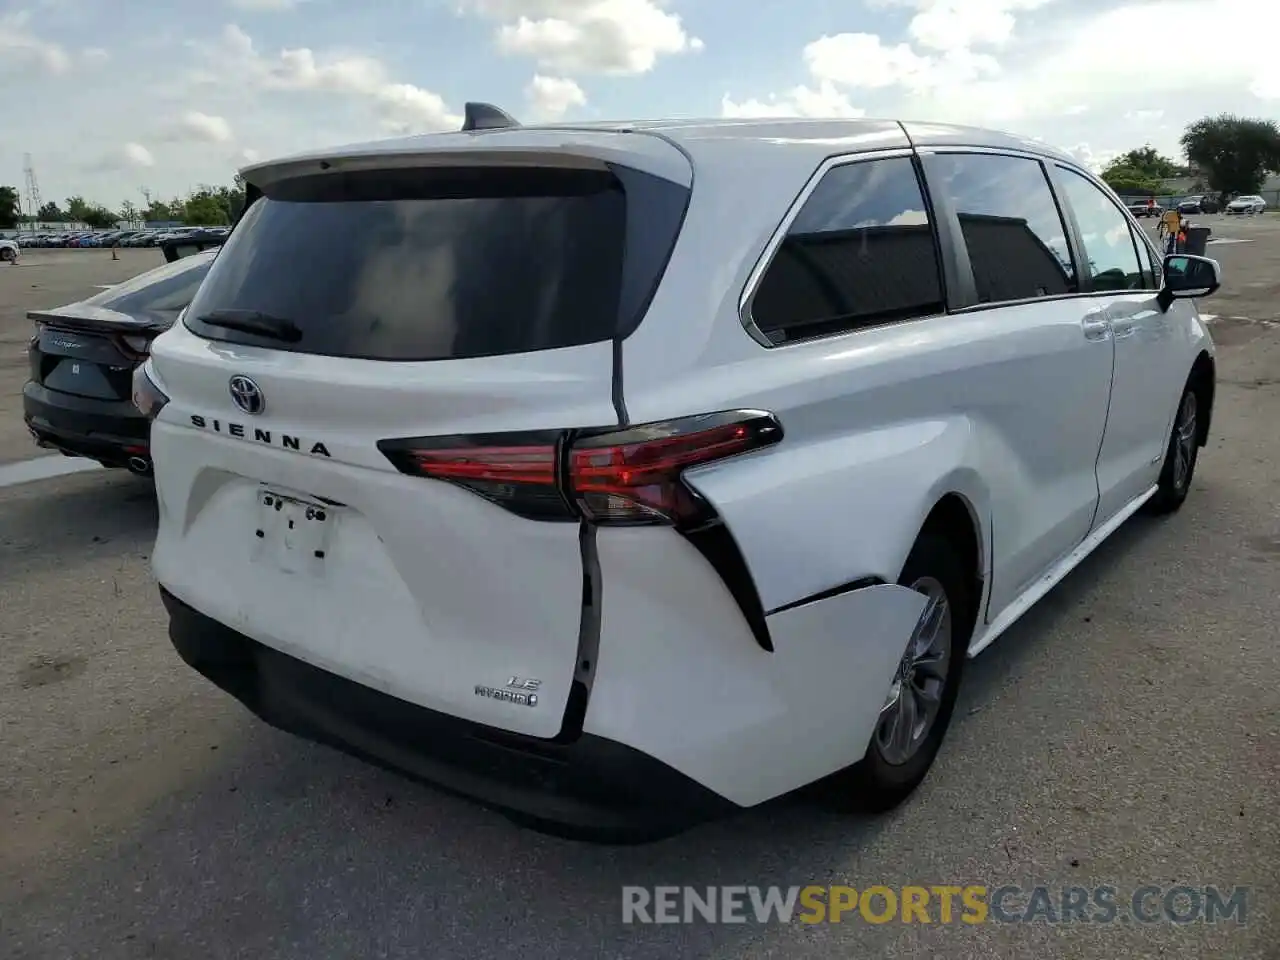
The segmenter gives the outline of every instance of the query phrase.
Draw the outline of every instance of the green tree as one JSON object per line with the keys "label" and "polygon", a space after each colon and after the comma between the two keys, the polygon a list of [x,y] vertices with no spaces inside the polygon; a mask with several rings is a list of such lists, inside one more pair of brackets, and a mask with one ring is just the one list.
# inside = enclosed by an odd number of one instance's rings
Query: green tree
{"label": "green tree", "polygon": [[1189,125],[1180,140],[1189,162],[1203,171],[1211,189],[1217,192],[1223,201],[1231,193],[1257,193],[1269,172],[1280,170],[1280,130],[1275,121],[1239,117],[1228,113],[1213,117],[1206,117]]}
{"label": "green tree", "polygon": [[126,200],[120,204],[120,219],[132,225],[138,221],[139,217],[139,212],[135,204],[130,201]]}
{"label": "green tree", "polygon": [[1123,196],[1155,196],[1160,192],[1161,184],[1159,179],[1151,177],[1143,171],[1132,167],[1110,165],[1101,173],[1101,178],[1119,194]]}
{"label": "green tree", "polygon": [[219,225],[230,223],[226,206],[216,192],[208,188],[201,188],[190,195],[184,205],[183,221],[189,225]]}
{"label": "green tree", "polygon": [[52,223],[61,222],[66,220],[66,216],[54,201],[50,201],[41,205],[37,213],[37,218],[39,221]]}
{"label": "green tree", "polygon": [[175,214],[175,212],[167,202],[153,200],[149,205],[142,213],[142,218],[147,221],[166,221],[179,218]]}
{"label": "green tree", "polygon": [[100,205],[92,204],[85,207],[79,219],[91,227],[97,229],[103,229],[115,226],[119,219],[117,214]]}
{"label": "green tree", "polygon": [[1130,169],[1138,172],[1147,178],[1160,180],[1177,176],[1184,170],[1171,159],[1163,156],[1149,144],[1143,147],[1131,150],[1115,158],[1107,165],[1107,169],[1118,168]]}
{"label": "green tree", "polygon": [[21,217],[21,207],[18,190],[10,186],[0,186],[0,228],[9,229],[16,227]]}
{"label": "green tree", "polygon": [[85,222],[84,216],[89,209],[89,205],[82,196],[76,196],[67,198],[65,208],[68,216],[72,221],[79,222]]}

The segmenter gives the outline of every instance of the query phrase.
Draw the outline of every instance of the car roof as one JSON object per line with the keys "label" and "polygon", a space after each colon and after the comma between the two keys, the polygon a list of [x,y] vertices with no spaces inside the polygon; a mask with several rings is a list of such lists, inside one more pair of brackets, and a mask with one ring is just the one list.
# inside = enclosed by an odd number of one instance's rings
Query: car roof
{"label": "car roof", "polygon": [[[723,119],[647,120],[535,125],[423,134],[314,150],[247,166],[240,173],[251,183],[261,186],[303,172],[315,172],[314,164],[354,158],[366,162],[433,153],[467,154],[528,151],[583,152],[602,158],[644,156],[651,172],[677,179],[689,179],[688,165],[725,160],[737,166],[744,156],[791,152],[798,166],[811,169],[829,156],[884,149],[941,146],[971,146],[1028,152],[1075,164],[1073,157],[1037,139],[980,128],[948,124],[868,118],[850,119]],[[684,163],[672,152],[671,147],[684,155]]]}

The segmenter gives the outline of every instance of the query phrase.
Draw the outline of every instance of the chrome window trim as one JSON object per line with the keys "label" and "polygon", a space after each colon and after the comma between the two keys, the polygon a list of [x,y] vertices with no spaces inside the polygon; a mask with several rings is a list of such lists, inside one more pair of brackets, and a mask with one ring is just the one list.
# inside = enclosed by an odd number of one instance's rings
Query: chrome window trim
{"label": "chrome window trim", "polygon": [[836,168],[853,164],[888,159],[913,157],[915,151],[909,146],[879,150],[837,155],[826,158],[811,175],[785,213],[750,272],[739,297],[738,310],[740,322],[749,335],[760,345],[771,349],[778,346],[759,329],[751,315],[751,304],[764,274],[772,264],[779,248],[804,205],[827,173]]}

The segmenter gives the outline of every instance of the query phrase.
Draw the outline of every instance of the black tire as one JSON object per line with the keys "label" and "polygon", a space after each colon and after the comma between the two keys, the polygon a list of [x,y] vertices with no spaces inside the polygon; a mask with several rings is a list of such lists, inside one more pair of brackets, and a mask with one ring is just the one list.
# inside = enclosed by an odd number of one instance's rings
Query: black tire
{"label": "black tire", "polygon": [[[1205,405],[1207,399],[1194,378],[1189,379],[1180,397],[1166,448],[1166,454],[1157,485],[1157,492],[1147,503],[1148,512],[1155,515],[1171,514],[1180,509],[1189,494],[1198,458],[1202,433],[1200,424],[1206,412]],[[1190,403],[1190,445],[1186,444],[1185,434],[1189,427],[1185,419],[1188,407]]]}
{"label": "black tire", "polygon": [[939,582],[951,610],[951,636],[949,658],[938,707],[930,726],[913,754],[903,762],[894,763],[887,760],[879,742],[879,727],[873,736],[865,757],[857,764],[833,776],[823,785],[828,803],[840,810],[867,813],[881,813],[894,808],[907,799],[924,780],[941,746],[953,714],[979,598],[975,594],[973,572],[967,570],[960,553],[947,538],[928,530],[921,534],[908,558],[898,583],[908,587],[927,577]]}
{"label": "black tire", "polygon": [[9,262],[16,260],[16,252],[10,248],[6,247],[0,249],[0,261]]}

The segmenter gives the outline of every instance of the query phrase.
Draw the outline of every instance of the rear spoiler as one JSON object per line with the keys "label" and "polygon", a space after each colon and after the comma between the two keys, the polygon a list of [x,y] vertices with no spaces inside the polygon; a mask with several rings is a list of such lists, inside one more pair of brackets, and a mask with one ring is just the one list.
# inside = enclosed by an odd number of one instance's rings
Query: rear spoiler
{"label": "rear spoiler", "polygon": [[27,312],[27,319],[39,324],[66,329],[123,334],[158,333],[166,330],[172,325],[164,320],[135,316],[83,303],[76,303],[65,307],[46,310],[35,310]]}

